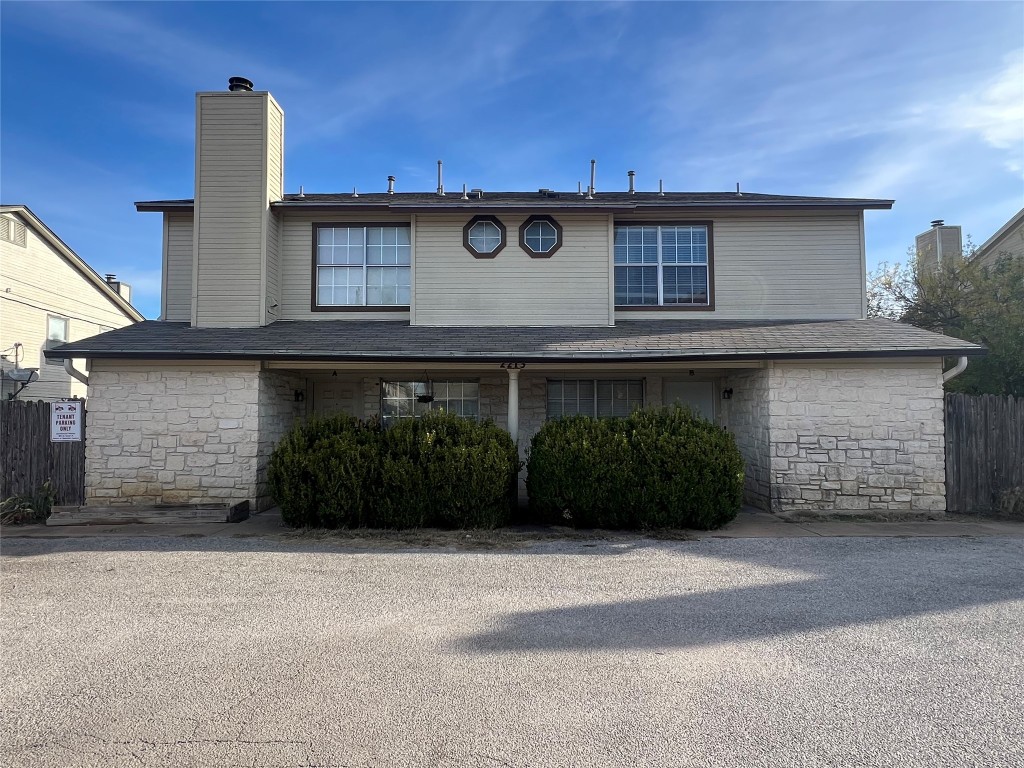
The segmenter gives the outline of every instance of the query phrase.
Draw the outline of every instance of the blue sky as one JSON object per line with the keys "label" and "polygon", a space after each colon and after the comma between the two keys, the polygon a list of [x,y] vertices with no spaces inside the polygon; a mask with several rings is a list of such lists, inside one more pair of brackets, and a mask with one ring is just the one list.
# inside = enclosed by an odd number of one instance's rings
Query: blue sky
{"label": "blue sky", "polygon": [[1024,204],[1024,3],[1000,3],[193,3],[32,3],[4,0],[0,28],[0,194],[4,203],[26,203],[99,272],[114,272],[135,286],[135,303],[150,318],[159,314],[160,215],[135,213],[135,200],[193,196],[194,91],[223,89],[230,75],[243,75],[274,94],[286,112],[286,186],[288,191],[385,190],[387,174],[395,174],[399,191],[434,189],[437,159],[444,159],[446,184],[499,190],[574,189],[598,159],[598,190],[625,189],[627,169],[636,169],[638,188],[689,191],[743,189],[756,192],[895,198],[890,212],[867,212],[868,265],[903,259],[915,235],[935,217],[959,224],[980,244]]}

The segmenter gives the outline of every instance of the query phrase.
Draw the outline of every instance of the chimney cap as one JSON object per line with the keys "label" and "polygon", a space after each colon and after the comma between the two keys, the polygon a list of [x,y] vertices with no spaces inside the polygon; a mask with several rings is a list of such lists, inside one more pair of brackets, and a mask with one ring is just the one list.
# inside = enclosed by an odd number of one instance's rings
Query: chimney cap
{"label": "chimney cap", "polygon": [[936,219],[936,220],[931,221],[931,226],[934,228],[939,227],[944,225],[944,220],[940,219]]}
{"label": "chimney cap", "polygon": [[240,76],[229,77],[228,86],[228,90],[232,92],[237,92],[241,91],[250,92],[253,90],[253,85],[252,81]]}
{"label": "chimney cap", "polygon": [[116,274],[112,273],[105,273],[105,282],[110,283],[117,282]]}

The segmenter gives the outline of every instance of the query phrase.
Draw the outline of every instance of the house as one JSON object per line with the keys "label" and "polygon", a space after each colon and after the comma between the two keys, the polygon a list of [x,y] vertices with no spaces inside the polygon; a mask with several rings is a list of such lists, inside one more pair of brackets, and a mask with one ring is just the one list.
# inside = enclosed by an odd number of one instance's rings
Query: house
{"label": "house", "polygon": [[386,191],[333,194],[284,193],[283,111],[271,95],[234,78],[229,91],[198,93],[195,198],[139,202],[136,209],[163,215],[164,275],[162,317],[49,350],[49,357],[85,357],[90,364],[86,495],[93,504],[250,500],[266,508],[265,466],[276,441],[306,414],[336,412],[396,419],[439,408],[505,425],[523,450],[545,419],[565,414],[626,414],[635,406],[679,402],[691,405],[733,433],[746,459],[747,501],[789,515],[872,509],[935,512],[944,510],[943,357],[982,353],[977,345],[884,320],[866,319],[864,210],[891,208],[892,201],[740,193],[689,193],[636,191],[598,192],[592,180],[586,190],[513,192],[445,189],[439,165],[436,191],[400,192],[390,176]]}
{"label": "house", "polygon": [[977,248],[973,256],[973,261],[987,267],[994,266],[999,259],[1005,256],[1016,258],[1024,258],[1024,208],[1022,208],[994,234]]}
{"label": "house", "polygon": [[[68,342],[74,342],[144,320],[143,316],[130,304],[129,287],[117,281],[113,274],[103,278],[92,269],[25,205],[5,205],[0,207],[0,379],[3,399],[19,398],[48,401],[86,396],[86,385],[66,370],[62,358],[44,359],[43,350]],[[78,360],[78,365],[84,368],[85,360]]]}

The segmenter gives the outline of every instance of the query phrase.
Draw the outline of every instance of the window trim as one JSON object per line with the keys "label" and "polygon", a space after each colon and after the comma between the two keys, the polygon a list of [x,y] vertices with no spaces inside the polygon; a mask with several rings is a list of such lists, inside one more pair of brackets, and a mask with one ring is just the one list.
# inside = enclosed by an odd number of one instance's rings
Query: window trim
{"label": "window trim", "polygon": [[648,406],[648,385],[646,376],[628,378],[588,377],[575,376],[577,377],[549,377],[545,379],[545,422],[555,418],[562,418],[567,416],[564,412],[561,417],[552,417],[549,412],[549,389],[552,382],[577,382],[588,381],[593,382],[595,397],[594,403],[596,412],[592,415],[584,414],[569,414],[569,416],[581,415],[597,419],[615,417],[601,416],[596,413],[598,404],[597,393],[597,387],[600,382],[609,382],[613,384],[620,382],[624,382],[628,384],[632,382],[639,382],[641,386],[641,401],[639,406],[642,410]]}
{"label": "window trim", "polygon": [[[387,418],[384,413],[385,393],[385,384],[391,383],[396,384],[423,384],[427,382],[410,379],[394,378],[390,379],[381,377],[379,381],[379,417],[382,423],[393,423],[406,418],[417,419],[420,415],[415,415],[404,417]],[[481,413],[481,404],[482,400],[479,389],[480,385],[480,378],[453,378],[430,379],[430,383],[434,385],[441,383],[449,384],[456,382],[463,384],[469,383],[477,385],[477,413],[475,417],[456,414],[461,418],[467,418],[479,423],[485,420]],[[434,411],[433,405],[435,401],[431,401],[428,411]],[[461,400],[466,401],[465,396]]]}
{"label": "window trim", "polygon": [[[622,305],[614,304],[614,312],[627,311],[634,312],[643,311],[668,312],[689,311],[715,311],[714,258],[714,243],[713,220],[671,220],[655,221],[645,220],[641,221],[623,220],[616,219],[613,223],[613,238],[615,228],[622,226],[705,226],[707,233],[708,263],[708,304],[634,305]],[[662,290],[661,275],[661,258],[659,252],[659,298]],[[614,242],[613,241],[611,258],[614,276]],[[614,277],[612,289],[614,295]]]}
{"label": "window trim", "polygon": [[[410,241],[414,243],[414,236],[411,222],[405,221],[373,222],[353,221],[355,222],[313,222],[311,232],[311,265],[310,308],[311,312],[408,312],[411,305],[317,305],[317,290],[318,286],[317,273],[318,264],[317,259],[318,232],[322,228],[395,227],[406,226],[410,228]],[[411,261],[415,258],[413,245],[410,246]]]}
{"label": "window trim", "polygon": [[[490,215],[477,215],[470,219],[463,227],[463,242],[464,248],[472,254],[474,258],[481,259],[490,259],[494,258],[504,249],[507,244],[507,230],[505,226],[496,216]],[[500,234],[500,240],[499,244],[495,250],[485,253],[476,250],[470,243],[469,234],[472,227],[481,222],[490,222],[498,227]]]}
{"label": "window trim", "polygon": [[[519,227],[519,241],[521,249],[527,253],[531,258],[550,258],[554,253],[558,251],[563,244],[563,228],[554,218],[548,215],[533,215],[526,219]],[[554,246],[550,250],[543,252],[539,252],[535,251],[527,245],[526,238],[526,229],[533,224],[539,222],[545,222],[551,224],[555,230],[556,234],[556,238]]]}

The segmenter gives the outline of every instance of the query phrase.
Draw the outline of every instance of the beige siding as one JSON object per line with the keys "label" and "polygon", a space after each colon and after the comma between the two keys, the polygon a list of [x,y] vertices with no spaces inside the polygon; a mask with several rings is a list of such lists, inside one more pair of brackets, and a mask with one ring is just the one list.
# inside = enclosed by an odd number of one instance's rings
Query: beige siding
{"label": "beige siding", "polygon": [[164,279],[162,309],[162,319],[172,321],[187,321],[191,320],[193,251],[193,213],[165,213],[166,234],[164,260]]}
{"label": "beige siding", "polygon": [[978,250],[976,257],[982,265],[990,267],[996,264],[998,260],[1006,256],[1018,259],[1024,259],[1024,218],[1010,227],[1001,235],[990,242],[986,242],[983,247]]}
{"label": "beige siding", "polygon": [[[702,218],[713,220],[715,310],[711,311],[618,311],[617,320],[666,319],[673,317],[758,320],[783,319],[855,319],[863,316],[863,280],[861,226],[860,215],[823,214],[733,215],[723,214]],[[616,221],[627,221],[627,217],[617,217]],[[686,220],[676,216],[673,221]]]}
{"label": "beige siding", "polygon": [[[40,379],[23,390],[18,398],[51,400],[86,396],[86,387],[66,374],[62,362],[48,365],[43,357],[47,334],[47,316],[52,315],[68,319],[68,341],[76,341],[131,323],[113,302],[28,226],[25,247],[0,240],[0,350],[6,350],[18,343],[22,345],[21,368],[39,368]],[[2,363],[5,370],[13,367],[13,356]],[[85,360],[75,360],[76,367],[84,370]]]}
{"label": "beige siding", "polygon": [[195,323],[202,326],[255,326],[261,324],[265,238],[264,229],[267,212],[267,93],[226,93],[197,94],[196,229],[194,236],[196,271],[194,282],[196,299]]}
{"label": "beige siding", "polygon": [[291,320],[319,319],[324,320],[408,320],[409,311],[381,312],[343,311],[314,312],[311,308],[312,288],[313,223],[354,224],[372,222],[410,223],[410,216],[391,213],[362,213],[302,212],[288,211],[280,214],[280,270],[281,274],[280,295],[280,319]]}
{"label": "beige siding", "polygon": [[507,230],[507,245],[494,259],[476,259],[463,247],[463,227],[473,217],[468,214],[417,215],[414,299],[415,312],[414,323],[420,325],[605,325],[609,323],[608,219],[602,215],[566,213],[554,216],[563,227],[563,245],[551,258],[533,259],[519,246],[518,228],[527,216],[510,213],[498,215]]}

